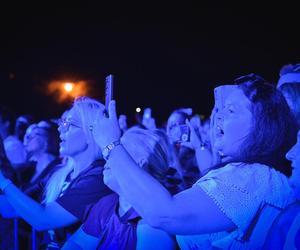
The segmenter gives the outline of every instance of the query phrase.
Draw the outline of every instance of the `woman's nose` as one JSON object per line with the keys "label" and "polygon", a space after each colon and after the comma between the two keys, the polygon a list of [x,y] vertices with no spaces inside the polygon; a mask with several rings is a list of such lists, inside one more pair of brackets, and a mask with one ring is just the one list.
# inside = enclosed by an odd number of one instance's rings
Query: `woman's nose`
{"label": "woman's nose", "polygon": [[224,120],[224,116],[223,112],[219,111],[216,113],[215,119],[215,123],[216,121],[217,125],[222,124]]}
{"label": "woman's nose", "polygon": [[297,144],[295,145],[288,151],[286,155],[286,159],[290,160],[291,162],[294,158],[295,154],[295,149]]}
{"label": "woman's nose", "polygon": [[61,133],[62,132],[62,128],[60,124],[58,127],[58,132]]}

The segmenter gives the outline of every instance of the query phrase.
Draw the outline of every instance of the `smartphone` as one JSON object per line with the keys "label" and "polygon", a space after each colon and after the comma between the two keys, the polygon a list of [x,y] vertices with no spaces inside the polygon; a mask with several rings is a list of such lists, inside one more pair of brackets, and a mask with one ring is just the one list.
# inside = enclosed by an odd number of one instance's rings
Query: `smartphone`
{"label": "smartphone", "polygon": [[105,107],[107,112],[108,112],[108,108],[109,104],[113,97],[113,90],[114,80],[114,76],[111,74],[107,76],[105,80]]}
{"label": "smartphone", "polygon": [[181,136],[180,137],[180,142],[186,142],[190,141],[190,130],[188,125],[184,124],[185,125],[180,125]]}
{"label": "smartphone", "polygon": [[175,143],[179,143],[186,142],[190,141],[190,130],[188,126],[189,125],[183,124],[179,125],[177,125],[173,128],[171,133],[170,136],[172,142]]}

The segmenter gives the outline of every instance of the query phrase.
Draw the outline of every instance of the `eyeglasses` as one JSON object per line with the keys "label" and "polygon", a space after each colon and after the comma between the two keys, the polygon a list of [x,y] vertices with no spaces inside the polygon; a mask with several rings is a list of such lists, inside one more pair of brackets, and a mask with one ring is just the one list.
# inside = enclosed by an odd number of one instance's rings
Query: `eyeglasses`
{"label": "eyeglasses", "polygon": [[235,79],[234,78],[234,83],[236,84],[240,84],[246,82],[260,83],[264,83],[266,82],[265,79],[264,79],[260,76],[256,74],[252,73],[250,74],[239,77]]}
{"label": "eyeglasses", "polygon": [[66,119],[61,119],[58,121],[58,125],[62,132],[67,132],[70,128],[70,126],[73,126],[79,128],[83,128],[77,124],[73,121]]}

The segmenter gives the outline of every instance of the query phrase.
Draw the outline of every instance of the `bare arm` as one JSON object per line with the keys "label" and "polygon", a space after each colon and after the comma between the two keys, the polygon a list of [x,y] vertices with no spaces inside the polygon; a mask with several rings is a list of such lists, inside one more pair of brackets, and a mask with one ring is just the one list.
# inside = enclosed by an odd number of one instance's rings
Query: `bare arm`
{"label": "bare arm", "polygon": [[[197,234],[227,230],[231,230],[236,227],[231,220],[223,214],[219,208],[207,194],[200,188],[192,188],[180,193],[173,197],[160,183],[145,171],[140,168],[131,157],[122,145],[118,145],[111,151],[110,156],[107,162],[111,168],[113,173],[117,180],[121,189],[122,194],[148,224],[154,227],[160,228],[172,234]],[[109,106],[109,118],[103,117],[95,126],[93,132],[98,145],[103,148],[110,143],[119,139],[121,134],[115,108],[115,103],[113,100]]]}
{"label": "bare arm", "polygon": [[207,147],[204,147],[200,146],[195,149],[195,154],[198,168],[200,172],[200,176],[203,176],[211,169],[212,165],[212,154]]}
{"label": "bare arm", "polygon": [[43,206],[23,193],[15,185],[11,184],[5,188],[4,193],[6,198],[11,205],[19,216],[21,217],[33,227],[40,231],[62,227],[70,225],[78,221],[76,217],[66,210],[56,202],[52,202],[46,206]]}
{"label": "bare arm", "polygon": [[88,234],[83,231],[82,227],[80,227],[65,243],[62,249],[63,250],[78,250],[83,249],[81,250],[87,249],[85,250],[92,249],[90,250],[96,249],[99,244],[101,239]]}
{"label": "bare arm", "polygon": [[184,191],[172,197],[169,192],[155,179],[136,165],[134,161],[122,146],[118,146],[113,150],[110,159],[109,157],[110,166],[113,166],[112,170],[117,179],[123,194],[129,202],[145,220],[148,223],[152,226],[160,228],[172,234],[187,234],[215,232],[223,230],[231,230],[236,227],[231,220],[225,216],[211,198],[199,187],[192,188]]}
{"label": "bare arm", "polygon": [[0,195],[0,215],[4,217],[5,218],[13,218],[17,217],[17,215],[14,209],[10,204],[4,195]]}
{"label": "bare arm", "polygon": [[139,250],[145,250],[149,249],[149,250],[153,249],[160,250],[175,250],[176,248],[176,241],[175,236],[173,236],[169,234],[162,230],[156,229],[141,221],[139,221],[137,228],[137,244],[136,249]]}
{"label": "bare arm", "polygon": [[[183,142],[182,145],[190,148],[194,150],[198,168],[200,172],[200,176],[204,175],[211,169],[212,165],[212,158],[213,158],[212,154],[209,149],[208,146],[203,143],[203,140],[199,131],[200,130],[200,126],[199,124],[197,128],[195,128],[190,121],[186,120],[186,124],[189,126],[190,132],[190,141],[188,142]],[[197,130],[198,132],[195,131]]]}

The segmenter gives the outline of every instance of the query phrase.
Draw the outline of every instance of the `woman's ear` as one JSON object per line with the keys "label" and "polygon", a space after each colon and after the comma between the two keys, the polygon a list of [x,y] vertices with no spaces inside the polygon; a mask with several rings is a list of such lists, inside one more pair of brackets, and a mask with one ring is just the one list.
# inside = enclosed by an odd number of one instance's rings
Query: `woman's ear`
{"label": "woman's ear", "polygon": [[148,166],[148,160],[144,158],[140,158],[137,163],[142,169],[147,170]]}

